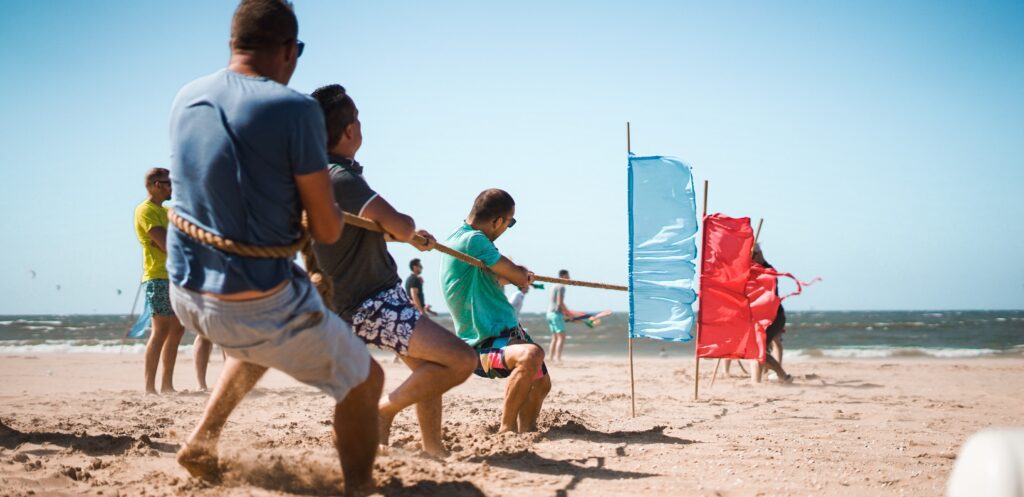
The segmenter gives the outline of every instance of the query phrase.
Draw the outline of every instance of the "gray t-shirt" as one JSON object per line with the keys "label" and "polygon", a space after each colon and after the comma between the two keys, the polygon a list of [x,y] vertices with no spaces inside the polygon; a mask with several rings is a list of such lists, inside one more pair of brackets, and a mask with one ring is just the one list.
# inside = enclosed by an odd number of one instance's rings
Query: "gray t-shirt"
{"label": "gray t-shirt", "polygon": [[563,303],[564,303],[565,292],[566,290],[565,286],[561,284],[556,284],[552,286],[550,294],[550,301],[548,309],[548,312],[559,312],[560,309],[559,304],[559,297],[560,295]]}
{"label": "gray t-shirt", "polygon": [[[171,108],[170,131],[171,159],[170,176],[174,192],[172,205],[180,216],[208,231],[241,243],[266,246],[287,245],[299,240],[301,204],[294,176],[322,171],[327,166],[326,133],[322,111],[315,100],[267,78],[242,75],[229,70],[221,70],[213,74],[194,80],[180,90]],[[172,283],[196,291],[225,294],[251,290],[268,290],[293,276],[294,263],[288,258],[251,258],[226,253],[194,240],[175,228],[168,231],[168,270]]]}
{"label": "gray t-shirt", "polygon": [[[334,308],[345,320],[351,320],[351,315],[361,303],[382,291],[393,287],[401,282],[395,262],[387,250],[386,241],[383,234],[346,224],[338,241],[329,245],[314,243],[313,248],[321,268],[332,277],[334,289]],[[362,175],[362,167],[352,159],[330,156],[330,174],[336,200],[343,211],[357,215],[378,195],[370,187]]]}

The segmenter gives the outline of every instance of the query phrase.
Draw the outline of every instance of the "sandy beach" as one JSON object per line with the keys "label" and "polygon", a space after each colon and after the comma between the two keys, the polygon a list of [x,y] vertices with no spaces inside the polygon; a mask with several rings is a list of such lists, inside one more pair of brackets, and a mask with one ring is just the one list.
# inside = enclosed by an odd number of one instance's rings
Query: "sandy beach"
{"label": "sandy beach", "polygon": [[[474,377],[445,397],[446,443],[452,454],[442,462],[418,456],[418,431],[411,411],[400,414],[393,432],[394,447],[378,458],[376,474],[382,495],[507,496],[783,496],[942,495],[959,446],[971,433],[989,426],[1024,426],[1024,362],[1018,359],[797,361],[786,364],[797,379],[793,385],[750,384],[748,378],[719,378],[713,389],[703,382],[701,401],[692,401],[693,362],[680,358],[637,361],[637,418],[629,418],[628,368],[624,358],[574,358],[552,369],[554,388],[542,415],[540,433],[495,435],[503,383]],[[269,373],[231,418],[222,443],[223,483],[213,485],[193,479],[174,462],[174,451],[197,420],[207,396],[193,391],[157,397],[141,395],[142,355],[42,354],[0,358],[0,495],[174,495],[178,496],[337,495],[342,479],[332,444],[329,422],[331,403],[326,396],[277,372]],[[191,359],[182,356],[175,381],[178,388],[194,388]],[[407,375],[405,368],[383,359],[389,390]],[[713,362],[702,365],[702,377],[709,380]],[[211,378],[220,372],[221,361],[211,363]]]}

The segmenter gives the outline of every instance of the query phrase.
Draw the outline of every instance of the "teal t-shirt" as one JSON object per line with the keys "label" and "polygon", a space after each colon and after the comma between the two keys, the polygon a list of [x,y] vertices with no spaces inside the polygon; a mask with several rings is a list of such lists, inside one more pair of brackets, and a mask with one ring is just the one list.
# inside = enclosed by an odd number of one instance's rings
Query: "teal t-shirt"
{"label": "teal t-shirt", "polygon": [[[515,311],[506,298],[495,274],[473,266],[448,255],[442,255],[441,266],[441,278],[443,296],[452,315],[458,336],[472,347],[484,339],[499,336],[501,331],[515,327],[519,324]],[[502,258],[500,252],[484,234],[465,223],[447,238],[445,244],[456,250],[480,260],[490,268]]]}

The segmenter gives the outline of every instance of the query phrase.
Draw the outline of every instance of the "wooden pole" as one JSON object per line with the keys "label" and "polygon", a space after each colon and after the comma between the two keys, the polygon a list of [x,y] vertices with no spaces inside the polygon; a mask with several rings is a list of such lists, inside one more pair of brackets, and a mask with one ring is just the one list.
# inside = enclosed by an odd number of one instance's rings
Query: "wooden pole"
{"label": "wooden pole", "polygon": [[627,154],[631,154],[631,136],[630,123],[628,120],[626,124],[627,136]]}
{"label": "wooden pole", "polygon": [[[751,377],[755,382],[760,383],[763,372],[763,366],[756,362],[752,366]],[[754,242],[751,249],[751,257],[756,249],[764,219],[760,217],[755,233]]]}
{"label": "wooden pole", "polygon": [[[631,406],[631,417],[636,418],[636,403],[635,388],[634,365],[633,340],[631,334],[631,330],[627,330],[627,336],[629,363],[630,386]],[[628,120],[626,124],[627,138],[627,158],[631,151],[631,132],[630,123]]]}
{"label": "wooden pole", "polygon": [[[699,347],[699,340],[701,328],[701,313],[702,305],[698,309],[697,324],[695,336],[695,368],[694,391],[694,401],[698,400],[699,396],[699,382],[700,360],[698,355]],[[706,255],[704,252],[704,239],[706,236],[706,223],[708,199],[708,193],[709,183],[706,179],[704,182],[703,203],[702,228],[701,265],[701,270],[703,265],[703,259]]]}
{"label": "wooden pole", "polygon": [[751,254],[752,256],[757,245],[764,219],[759,217],[759,221],[756,230],[755,235],[754,242],[751,249]]}

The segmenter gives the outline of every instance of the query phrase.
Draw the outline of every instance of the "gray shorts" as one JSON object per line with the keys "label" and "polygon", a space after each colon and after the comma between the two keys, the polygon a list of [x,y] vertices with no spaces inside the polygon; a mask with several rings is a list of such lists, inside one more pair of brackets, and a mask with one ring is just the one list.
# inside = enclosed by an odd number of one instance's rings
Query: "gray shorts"
{"label": "gray shorts", "polygon": [[371,358],[366,346],[351,330],[350,326],[326,308],[307,277],[293,276],[292,282],[276,293],[256,300],[237,302],[222,301],[172,284],[170,291],[171,303],[178,318],[186,328],[197,332],[223,348],[229,356],[247,362],[279,370],[302,382],[318,388],[340,402],[350,390],[367,380]]}

